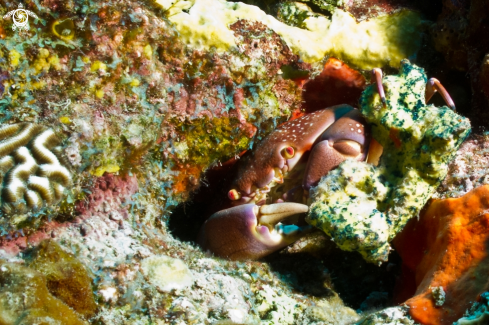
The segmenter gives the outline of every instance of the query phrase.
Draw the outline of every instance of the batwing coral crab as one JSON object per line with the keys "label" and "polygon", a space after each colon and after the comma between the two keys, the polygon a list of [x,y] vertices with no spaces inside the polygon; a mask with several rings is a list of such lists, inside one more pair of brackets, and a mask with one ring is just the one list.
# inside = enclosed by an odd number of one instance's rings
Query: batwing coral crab
{"label": "batwing coral crab", "polygon": [[[360,111],[349,105],[337,105],[302,116],[283,124],[265,138],[248,158],[241,161],[238,173],[232,187],[228,192],[228,197],[232,202],[233,207],[214,213],[201,228],[198,241],[204,250],[210,251],[218,256],[234,260],[258,259],[291,244],[313,228],[309,225],[299,226],[296,219],[289,224],[283,222],[291,216],[308,212],[308,193],[310,188],[317,185],[321,178],[347,159],[362,161],[374,161],[381,155],[382,147],[372,145],[369,153],[370,139],[370,129]],[[430,79],[426,88],[426,100],[430,99],[434,92],[439,91],[449,106],[454,108],[454,104],[447,92],[436,79]],[[385,106],[386,101],[382,84],[382,73],[379,68],[372,71],[373,80],[378,86],[378,92]]]}

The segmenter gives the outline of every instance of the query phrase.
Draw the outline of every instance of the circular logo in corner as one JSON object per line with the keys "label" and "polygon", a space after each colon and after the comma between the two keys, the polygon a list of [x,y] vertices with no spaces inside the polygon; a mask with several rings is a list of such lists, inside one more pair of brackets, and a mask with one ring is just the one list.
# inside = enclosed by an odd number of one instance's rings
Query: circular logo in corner
{"label": "circular logo in corner", "polygon": [[36,14],[31,11],[24,9],[23,5],[21,3],[18,5],[18,9],[9,12],[2,18],[6,19],[10,17],[12,17],[14,24],[11,28],[15,31],[17,28],[22,29],[28,30],[29,29],[29,25],[28,20],[29,16],[34,18],[38,18]]}

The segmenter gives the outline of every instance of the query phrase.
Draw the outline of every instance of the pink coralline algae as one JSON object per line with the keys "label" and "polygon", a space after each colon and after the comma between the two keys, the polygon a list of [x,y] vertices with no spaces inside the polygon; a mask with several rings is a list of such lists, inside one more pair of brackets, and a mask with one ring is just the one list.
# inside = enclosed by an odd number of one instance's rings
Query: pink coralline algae
{"label": "pink coralline algae", "polygon": [[72,221],[65,222],[57,221],[50,221],[45,223],[37,230],[26,230],[26,232],[14,232],[6,236],[0,237],[0,249],[9,256],[13,256],[29,247],[36,246],[45,239],[56,238],[58,233],[74,224],[78,225],[81,233],[85,234],[93,230],[89,223],[86,223],[85,220],[97,214],[106,214],[112,221],[119,222],[128,218],[132,202],[132,197],[138,190],[138,185],[136,177],[127,175],[123,176],[116,176],[112,174],[106,174],[102,177],[95,179],[95,184],[90,188],[86,189],[87,193],[86,197],[78,202],[76,206],[76,213],[77,217]]}
{"label": "pink coralline algae", "polygon": [[138,191],[138,183],[136,177],[127,175],[117,176],[109,173],[104,175],[105,176],[96,179],[94,184],[89,190],[91,193],[77,203],[76,211],[80,216],[80,218],[88,217],[99,212],[104,211],[102,212],[112,211],[110,218],[114,220],[117,220],[121,218],[127,219],[128,215],[127,210],[130,206],[132,195]]}

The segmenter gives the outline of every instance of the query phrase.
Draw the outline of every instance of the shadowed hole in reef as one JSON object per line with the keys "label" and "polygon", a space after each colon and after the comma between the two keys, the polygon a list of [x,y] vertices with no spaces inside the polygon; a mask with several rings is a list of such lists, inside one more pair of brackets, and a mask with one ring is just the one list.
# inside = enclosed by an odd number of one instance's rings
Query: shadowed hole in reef
{"label": "shadowed hole in reef", "polygon": [[185,241],[196,242],[200,228],[205,221],[214,213],[227,207],[229,203],[227,195],[231,185],[230,185],[236,174],[237,170],[237,164],[233,163],[226,163],[218,168],[209,169],[204,176],[197,191],[193,192],[189,200],[177,206],[171,216],[168,225],[169,229],[173,235],[180,240]]}
{"label": "shadowed hole in reef", "polygon": [[[401,261],[395,251],[391,253],[389,261],[379,266],[365,262],[358,253],[350,252],[345,252],[336,247],[327,236],[318,231],[318,238],[324,242],[326,246],[324,250],[307,253],[287,248],[263,259],[280,278],[297,292],[317,297],[328,297],[337,292],[345,304],[355,309],[369,310],[393,305],[392,298],[396,280],[399,276],[401,267]],[[191,199],[179,205],[174,211],[169,220],[169,228],[172,234],[179,240],[195,243],[200,228],[206,219],[213,213],[221,209],[228,201],[227,192],[235,173],[236,166],[224,166],[223,168],[208,171],[204,177],[206,185],[202,184],[198,191],[192,195]]]}
{"label": "shadowed hole in reef", "polygon": [[308,253],[290,253],[285,249],[269,256],[264,259],[281,278],[299,292],[318,297],[327,297],[334,292],[338,293],[346,305],[357,310],[365,311],[394,305],[393,300],[394,289],[401,270],[401,259],[395,251],[390,254],[389,261],[379,266],[366,262],[358,253],[342,251],[333,244],[323,252],[316,252],[312,255]]}

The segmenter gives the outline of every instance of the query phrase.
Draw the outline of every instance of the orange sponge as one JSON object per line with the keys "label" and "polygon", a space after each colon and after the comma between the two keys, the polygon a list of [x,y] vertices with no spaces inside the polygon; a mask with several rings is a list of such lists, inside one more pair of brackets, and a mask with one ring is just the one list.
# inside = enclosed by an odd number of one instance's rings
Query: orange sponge
{"label": "orange sponge", "polygon": [[[405,268],[414,272],[417,287],[415,295],[404,303],[411,308],[409,312],[415,321],[428,325],[451,324],[459,319],[480,294],[489,289],[489,213],[489,186],[482,186],[459,198],[454,199],[434,200],[421,215],[419,221],[414,219],[408,223],[403,231],[393,243],[402,257]],[[437,293],[441,286],[446,295],[437,305]]]}

